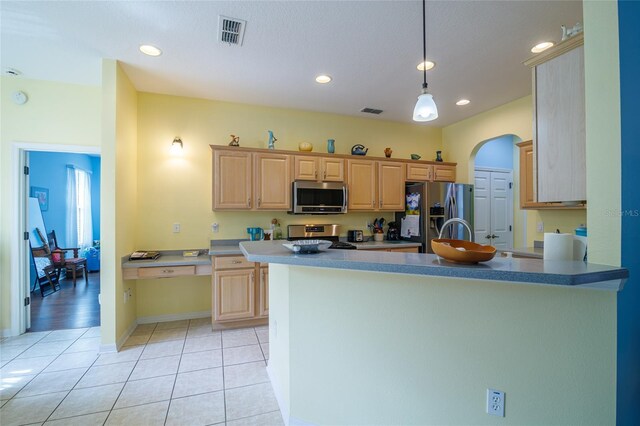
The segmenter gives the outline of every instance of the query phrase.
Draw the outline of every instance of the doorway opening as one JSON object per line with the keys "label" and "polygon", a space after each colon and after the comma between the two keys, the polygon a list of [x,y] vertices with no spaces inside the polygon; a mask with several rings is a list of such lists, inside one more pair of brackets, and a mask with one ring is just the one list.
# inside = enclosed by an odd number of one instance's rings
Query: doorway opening
{"label": "doorway opening", "polygon": [[474,163],[475,201],[474,199],[475,242],[491,245],[501,250],[513,249],[514,239],[514,182],[513,178],[514,162],[514,135],[506,135],[482,142],[476,149],[471,159]]}
{"label": "doorway opening", "polygon": [[29,331],[45,331],[100,326],[100,178],[101,160],[98,154],[25,150],[25,161],[28,168],[26,191],[22,194],[25,198],[27,229],[29,240],[28,283],[28,292],[30,303],[26,308],[25,328]]}

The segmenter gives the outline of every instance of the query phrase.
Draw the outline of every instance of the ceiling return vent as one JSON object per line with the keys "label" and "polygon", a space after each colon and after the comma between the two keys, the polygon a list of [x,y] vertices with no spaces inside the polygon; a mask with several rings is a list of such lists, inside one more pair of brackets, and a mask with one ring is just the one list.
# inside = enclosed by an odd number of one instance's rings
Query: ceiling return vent
{"label": "ceiling return vent", "polygon": [[218,41],[225,44],[241,46],[242,44],[246,25],[246,21],[219,15],[219,22]]}
{"label": "ceiling return vent", "polygon": [[366,107],[362,109],[361,112],[366,113],[378,115],[382,113],[383,111],[384,110],[372,108]]}

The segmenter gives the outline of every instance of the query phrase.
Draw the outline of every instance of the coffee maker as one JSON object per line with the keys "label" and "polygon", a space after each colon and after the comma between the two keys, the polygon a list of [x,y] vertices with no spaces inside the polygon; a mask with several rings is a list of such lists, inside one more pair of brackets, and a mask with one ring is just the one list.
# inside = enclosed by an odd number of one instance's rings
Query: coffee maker
{"label": "coffee maker", "polygon": [[400,238],[400,230],[399,230],[397,222],[389,222],[388,225],[387,236],[387,240],[393,241],[401,239]]}

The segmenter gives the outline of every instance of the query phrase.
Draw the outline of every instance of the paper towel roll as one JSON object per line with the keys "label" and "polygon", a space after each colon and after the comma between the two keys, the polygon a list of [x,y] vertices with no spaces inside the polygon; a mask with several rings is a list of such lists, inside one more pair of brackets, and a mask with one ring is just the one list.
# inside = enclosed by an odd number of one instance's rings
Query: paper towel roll
{"label": "paper towel roll", "polygon": [[572,234],[544,233],[544,245],[543,260],[573,260],[573,249],[574,239]]}

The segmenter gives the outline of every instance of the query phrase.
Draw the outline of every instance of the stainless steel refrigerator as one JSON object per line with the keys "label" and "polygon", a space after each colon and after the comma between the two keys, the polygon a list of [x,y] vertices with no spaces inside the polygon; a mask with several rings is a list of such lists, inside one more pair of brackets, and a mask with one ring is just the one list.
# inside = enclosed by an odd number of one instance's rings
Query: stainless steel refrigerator
{"label": "stainless steel refrigerator", "polygon": [[[431,239],[437,239],[445,222],[453,217],[463,219],[469,223],[472,236],[474,231],[474,185],[436,182],[422,182],[420,183],[406,183],[405,194],[406,205],[405,212],[396,213],[396,221],[401,230],[401,239],[416,242],[422,242],[422,253],[433,253],[431,246]],[[463,224],[452,224],[445,229],[442,238],[461,239],[470,240],[471,237]]]}

